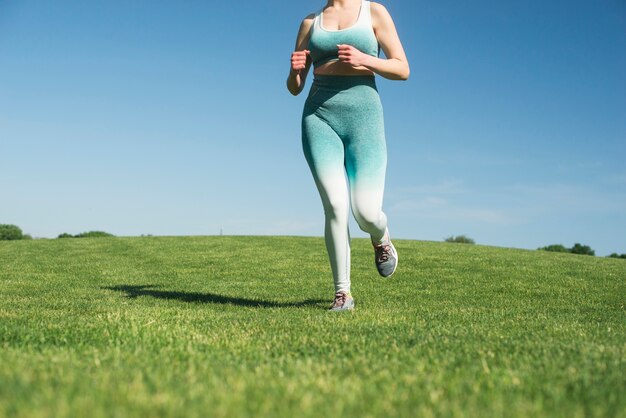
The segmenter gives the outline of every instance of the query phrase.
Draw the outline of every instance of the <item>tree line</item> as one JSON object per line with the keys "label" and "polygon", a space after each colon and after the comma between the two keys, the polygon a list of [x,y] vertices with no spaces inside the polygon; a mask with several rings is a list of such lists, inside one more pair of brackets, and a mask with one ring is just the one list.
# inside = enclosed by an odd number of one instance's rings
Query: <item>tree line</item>
{"label": "tree line", "polygon": [[[24,234],[21,228],[15,225],[9,224],[0,224],[0,240],[23,240],[32,239],[32,236],[29,234]],[[115,235],[102,231],[89,231],[73,235],[68,233],[64,233],[60,234],[57,238],[74,238],[97,237],[112,237]]]}
{"label": "tree line", "polygon": [[[554,252],[559,252],[595,256],[595,252],[590,246],[577,243],[573,246],[568,248],[561,244],[554,244],[538,248],[538,250]],[[18,226],[10,224],[0,224],[0,240],[23,240],[32,239],[31,234],[24,234],[22,230]],[[89,231],[73,235],[68,233],[61,233],[57,238],[70,238],[103,237],[114,237],[114,235],[103,231]],[[451,236],[444,239],[445,242],[471,244],[476,244],[473,239],[464,235]],[[608,257],[626,259],[626,254],[611,253]]]}

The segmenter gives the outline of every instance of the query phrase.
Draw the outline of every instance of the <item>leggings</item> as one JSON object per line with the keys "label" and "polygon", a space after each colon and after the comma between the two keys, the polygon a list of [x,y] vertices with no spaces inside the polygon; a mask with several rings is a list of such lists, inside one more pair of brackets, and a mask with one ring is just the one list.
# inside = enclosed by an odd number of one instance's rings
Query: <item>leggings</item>
{"label": "leggings", "polygon": [[304,154],[313,176],[323,204],[325,215],[325,239],[336,291],[350,292],[350,249],[348,223],[350,206],[360,229],[369,234],[373,243],[381,242],[386,234],[387,220],[382,207],[387,157],[382,106],[376,87],[374,76],[322,76],[316,75],[305,104],[302,119],[302,142]]}

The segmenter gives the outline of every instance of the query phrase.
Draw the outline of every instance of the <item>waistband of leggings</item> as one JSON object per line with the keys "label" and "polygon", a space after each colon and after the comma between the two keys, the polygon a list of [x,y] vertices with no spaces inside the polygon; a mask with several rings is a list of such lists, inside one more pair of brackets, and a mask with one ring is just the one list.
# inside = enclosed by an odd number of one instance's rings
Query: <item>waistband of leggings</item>
{"label": "waistband of leggings", "polygon": [[364,85],[376,88],[375,76],[373,75],[345,76],[331,75],[314,75],[313,85],[320,87],[327,87],[339,89],[344,89],[356,86]]}

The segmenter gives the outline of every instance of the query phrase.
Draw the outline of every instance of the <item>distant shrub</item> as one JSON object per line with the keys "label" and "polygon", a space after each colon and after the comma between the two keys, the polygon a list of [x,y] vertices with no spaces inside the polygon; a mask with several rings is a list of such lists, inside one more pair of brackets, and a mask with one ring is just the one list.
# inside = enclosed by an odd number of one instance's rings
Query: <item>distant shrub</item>
{"label": "distant shrub", "polygon": [[615,258],[626,259],[626,254],[611,253],[608,257],[613,258]]}
{"label": "distant shrub", "polygon": [[23,239],[23,232],[18,226],[9,224],[0,224],[0,240],[19,240]]}
{"label": "distant shrub", "polygon": [[464,235],[459,235],[457,236],[452,236],[445,238],[445,242],[463,243],[468,244],[475,244],[474,240]]}
{"label": "distant shrub", "polygon": [[537,249],[539,250],[557,252],[565,252],[569,253],[595,256],[595,251],[588,246],[580,244],[581,243],[576,243],[572,248],[568,248],[560,244],[555,244],[539,248]]}
{"label": "distant shrub", "polygon": [[593,256],[595,255],[595,251],[590,248],[589,246],[580,244],[581,243],[575,243],[575,244],[570,250],[570,252],[574,254],[587,255]]}
{"label": "distant shrub", "polygon": [[561,244],[552,244],[554,245],[550,245],[543,247],[539,248],[539,250],[555,252],[570,252],[570,249],[567,248]]}
{"label": "distant shrub", "polygon": [[25,240],[31,240],[34,238],[29,234],[23,234],[22,239]]}
{"label": "distant shrub", "polygon": [[91,238],[96,237],[114,237],[114,235],[103,231],[87,231],[89,232],[84,232],[76,235],[73,237],[78,238],[83,238],[87,237]]}
{"label": "distant shrub", "polygon": [[80,234],[72,235],[67,233],[63,233],[58,236],[58,238],[87,238],[110,237],[114,237],[114,235],[103,231],[87,231],[89,232],[78,233]]}

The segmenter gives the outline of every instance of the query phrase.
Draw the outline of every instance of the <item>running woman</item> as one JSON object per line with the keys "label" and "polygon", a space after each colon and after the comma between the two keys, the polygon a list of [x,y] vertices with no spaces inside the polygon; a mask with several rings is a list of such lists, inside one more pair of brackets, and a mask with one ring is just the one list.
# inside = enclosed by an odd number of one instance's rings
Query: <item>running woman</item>
{"label": "running woman", "polygon": [[[314,68],[314,79],[304,106],[302,118],[302,142],[304,154],[313,176],[323,204],[325,215],[325,241],[335,285],[335,298],[329,310],[336,311],[351,310],[354,306],[354,300],[350,292],[350,249],[348,225],[350,206],[360,228],[370,234],[375,254],[375,261],[379,274],[386,278],[396,271],[398,256],[389,236],[387,218],[382,209],[387,157],[382,108],[375,82],[375,74],[394,80],[407,80],[410,72],[408,62],[391,16],[383,5],[365,0],[329,0],[323,9],[306,17],[300,25],[295,50],[291,56],[291,67],[287,83],[288,91],[297,96],[303,89],[311,64]],[[381,47],[386,58],[378,58]]]}

